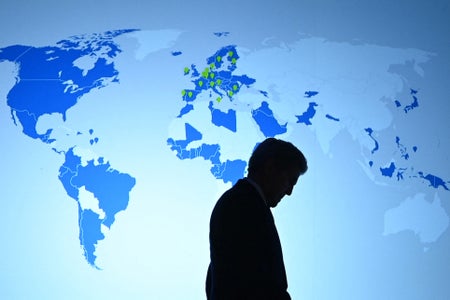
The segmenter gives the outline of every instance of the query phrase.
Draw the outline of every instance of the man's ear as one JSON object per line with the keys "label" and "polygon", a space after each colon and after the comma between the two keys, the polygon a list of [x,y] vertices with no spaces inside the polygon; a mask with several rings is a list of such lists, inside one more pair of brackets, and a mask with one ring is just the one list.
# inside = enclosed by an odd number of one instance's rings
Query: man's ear
{"label": "man's ear", "polygon": [[276,171],[278,170],[279,166],[278,167],[274,159],[269,159],[265,162],[264,167],[264,172],[266,176],[273,176]]}

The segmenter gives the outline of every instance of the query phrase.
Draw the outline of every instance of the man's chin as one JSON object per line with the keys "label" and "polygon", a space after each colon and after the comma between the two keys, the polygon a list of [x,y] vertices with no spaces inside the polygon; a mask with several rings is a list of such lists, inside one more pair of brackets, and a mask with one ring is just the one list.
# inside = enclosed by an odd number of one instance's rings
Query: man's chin
{"label": "man's chin", "polygon": [[274,208],[277,206],[280,201],[274,201],[269,203],[269,207]]}

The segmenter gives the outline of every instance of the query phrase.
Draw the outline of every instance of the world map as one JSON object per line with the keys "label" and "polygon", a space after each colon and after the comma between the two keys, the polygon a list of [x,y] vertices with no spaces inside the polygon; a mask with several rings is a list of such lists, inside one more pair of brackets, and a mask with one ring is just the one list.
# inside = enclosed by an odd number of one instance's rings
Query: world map
{"label": "world map", "polygon": [[[418,191],[397,205],[385,211],[384,237],[406,231],[414,232],[426,252],[449,227],[449,217],[440,204],[441,200],[437,192],[431,201],[427,195],[436,191],[449,193],[450,175],[426,164],[419,154],[441,148],[410,134],[410,128],[418,119],[425,120],[430,117],[430,110],[423,111],[423,103],[431,100],[422,98],[420,86],[409,85],[402,72],[422,73],[420,65],[430,60],[431,54],[418,50],[389,49],[373,45],[345,45],[341,43],[331,43],[321,38],[305,37],[290,45],[252,50],[228,43],[226,39],[233,32],[212,32],[211,37],[223,44],[201,60],[179,66],[179,74],[172,74],[181,84],[174,85],[179,97],[160,102],[173,108],[173,120],[164,130],[168,131],[167,139],[162,142],[168,151],[182,162],[188,160],[208,165],[211,177],[228,187],[246,175],[247,160],[250,152],[261,140],[268,137],[287,138],[296,130],[306,130],[313,134],[324,155],[332,158],[337,151],[332,142],[344,133],[352,137],[353,145],[359,149],[358,157],[348,156],[347,160],[356,160],[362,173],[376,186],[395,187],[418,186]],[[84,101],[89,101],[88,95],[101,95],[102,91],[123,83],[122,72],[116,61],[125,53],[122,44],[124,38],[140,41],[141,45],[135,56],[140,59],[155,51],[163,51],[163,55],[175,62],[185,55],[186,49],[176,44],[153,50],[145,50],[145,31],[137,29],[124,29],[69,37],[47,46],[13,45],[0,49],[0,63],[12,63],[14,67],[14,84],[7,92],[6,103],[10,111],[10,120],[24,136],[42,142],[56,155],[64,158],[56,179],[63,186],[68,198],[76,202],[78,209],[79,244],[86,262],[95,269],[102,270],[97,261],[97,246],[107,238],[107,230],[116,225],[116,215],[121,212],[125,213],[130,202],[135,201],[130,195],[135,187],[144,183],[139,176],[115,167],[114,162],[101,155],[91,156],[96,146],[108,138],[97,134],[97,128],[71,128],[70,133],[60,134],[55,127],[42,128],[46,117],[58,118],[64,124],[68,119],[68,112]],[[312,49],[319,53],[329,50],[345,60],[352,56],[353,64],[344,69],[333,67],[337,62],[325,59],[313,67],[296,58],[308,56]],[[366,55],[370,52],[379,54],[378,59],[369,65]],[[267,70],[253,74],[250,66]],[[315,73],[326,74],[327,78],[308,75]],[[272,84],[276,75],[278,82]],[[346,151],[345,146],[338,151]]]}

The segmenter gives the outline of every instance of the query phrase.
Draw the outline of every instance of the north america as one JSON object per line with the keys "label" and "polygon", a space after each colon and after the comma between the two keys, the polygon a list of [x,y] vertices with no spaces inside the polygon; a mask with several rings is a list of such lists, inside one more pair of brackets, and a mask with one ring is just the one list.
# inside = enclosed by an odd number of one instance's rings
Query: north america
{"label": "north america", "polygon": [[[67,119],[67,112],[87,95],[92,92],[109,86],[110,83],[119,83],[119,71],[115,68],[114,60],[122,51],[114,39],[121,35],[137,32],[134,28],[101,33],[76,36],[61,40],[54,45],[39,47],[24,45],[13,45],[0,49],[0,62],[12,62],[15,66],[15,83],[7,94],[7,104],[10,109],[11,119],[17,127],[21,127],[23,135],[42,142],[50,147],[58,155],[64,155],[65,160],[59,171],[58,177],[69,197],[77,201],[78,211],[79,243],[84,256],[89,265],[98,269],[95,252],[99,241],[105,238],[103,227],[110,228],[115,221],[115,214],[128,208],[129,194],[137,180],[129,174],[114,169],[103,157],[85,162],[83,157],[76,154],[73,150],[79,148],[76,143],[80,136],[87,138],[91,147],[99,142],[99,138],[91,135],[95,132],[92,128],[87,132],[73,128],[73,134],[66,134],[66,138],[72,145],[65,148],[54,133],[55,128],[49,127],[41,134],[37,128],[39,121],[45,117],[59,115],[64,123]],[[83,200],[87,193],[81,195],[81,191],[91,193],[95,200],[95,205],[87,205],[88,201]]]}

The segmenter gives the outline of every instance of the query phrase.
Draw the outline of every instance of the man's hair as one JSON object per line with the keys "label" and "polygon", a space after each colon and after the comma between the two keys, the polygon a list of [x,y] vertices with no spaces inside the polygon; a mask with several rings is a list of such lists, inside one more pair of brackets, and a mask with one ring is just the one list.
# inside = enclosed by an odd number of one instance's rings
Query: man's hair
{"label": "man's hair", "polygon": [[248,168],[248,173],[251,174],[258,172],[268,160],[272,160],[282,168],[295,167],[299,169],[301,175],[307,171],[307,160],[301,151],[295,146],[292,143],[274,138],[268,138],[256,146],[250,158]]}

